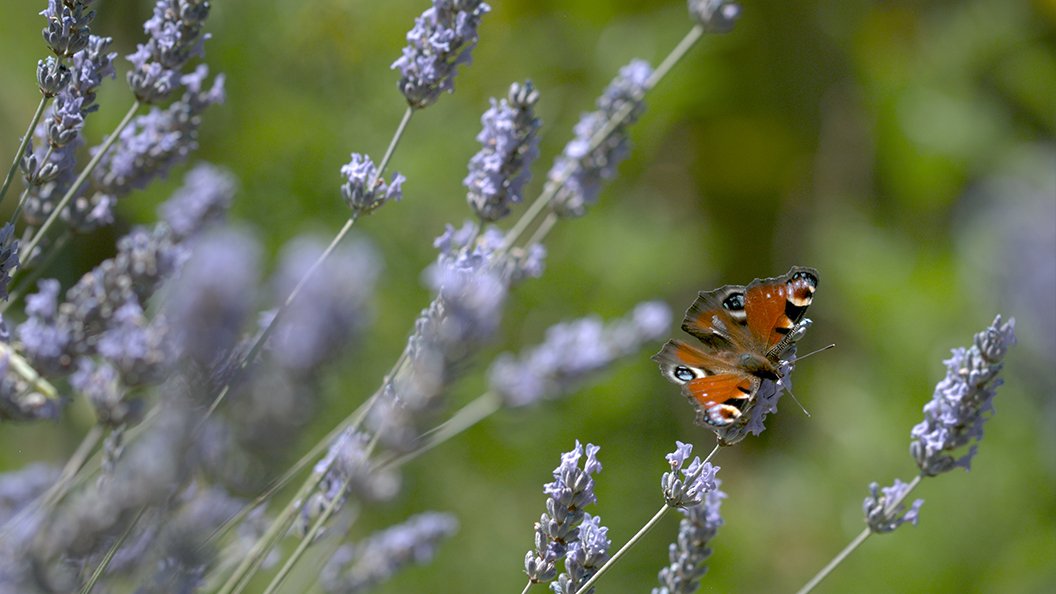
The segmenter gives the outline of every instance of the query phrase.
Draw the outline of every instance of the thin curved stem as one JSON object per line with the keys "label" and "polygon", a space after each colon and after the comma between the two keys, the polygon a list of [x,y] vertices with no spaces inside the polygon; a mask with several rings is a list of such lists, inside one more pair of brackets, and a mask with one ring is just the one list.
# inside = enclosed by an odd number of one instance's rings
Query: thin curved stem
{"label": "thin curved stem", "polygon": [[605,573],[643,537],[662,519],[667,512],[675,508],[665,503],[643,527],[629,540],[589,579],[576,592],[576,594],[585,594],[601,577]]}
{"label": "thin curved stem", "polygon": [[109,566],[116,553],[127,539],[147,508],[145,506],[140,508],[136,515],[130,522],[119,538],[113,543],[80,591],[81,594],[90,594],[95,585]]}
{"label": "thin curved stem", "polygon": [[[813,577],[803,587],[798,590],[796,594],[806,594],[810,592],[831,573],[872,534],[871,528],[867,527],[860,533],[831,560]],[[908,485],[901,495],[886,506],[886,512],[889,513],[896,509],[920,483],[923,475],[917,475]]]}
{"label": "thin curved stem", "polygon": [[50,99],[47,95],[42,97],[28,127],[26,132],[23,136],[16,151],[13,161],[6,174],[2,185],[0,185],[0,203],[2,203],[20,162],[30,141],[34,130],[39,122]]}
{"label": "thin curved stem", "polygon": [[403,465],[462,433],[497,411],[501,409],[502,404],[498,397],[492,392],[486,392],[472,401],[457,412],[446,422],[424,434],[420,444],[414,450],[402,455],[379,461],[375,468],[380,470]]}
{"label": "thin curved stem", "polygon": [[107,138],[102,145],[54,208],[48,217],[22,251],[26,258],[32,257],[33,251],[57,219],[104,156],[133,118],[141,105],[137,99],[133,104],[115,129]]}

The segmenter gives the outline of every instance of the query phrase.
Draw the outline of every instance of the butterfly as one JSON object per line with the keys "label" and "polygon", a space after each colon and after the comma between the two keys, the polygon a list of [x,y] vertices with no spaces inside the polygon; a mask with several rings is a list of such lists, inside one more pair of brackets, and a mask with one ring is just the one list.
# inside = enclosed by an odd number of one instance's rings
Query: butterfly
{"label": "butterfly", "polygon": [[731,439],[733,429],[741,428],[751,419],[751,410],[762,387],[776,389],[783,377],[783,356],[788,355],[812,322],[804,317],[818,285],[818,272],[813,268],[794,266],[783,276],[754,280],[747,285],[726,285],[715,290],[701,292],[688,310],[682,324],[682,329],[699,340],[700,346],[672,339],[653,357],[668,380],[681,386],[683,393],[697,409],[697,424],[709,426],[727,444],[742,438]]}

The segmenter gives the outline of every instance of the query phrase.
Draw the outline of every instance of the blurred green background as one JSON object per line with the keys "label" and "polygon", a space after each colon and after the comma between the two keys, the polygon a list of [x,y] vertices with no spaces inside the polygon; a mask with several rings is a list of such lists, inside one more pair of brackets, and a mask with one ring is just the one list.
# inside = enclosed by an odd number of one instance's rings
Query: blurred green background
{"label": "blurred green background", "polygon": [[[679,316],[698,290],[784,273],[792,263],[818,267],[822,276],[805,349],[835,342],[839,348],[802,363],[795,373],[795,391],[812,418],[785,403],[764,434],[720,453],[724,519],[702,592],[779,592],[797,589],[862,527],[861,503],[870,482],[913,477],[908,438],[953,346],[963,346],[998,313],[1016,317],[1020,343],[1009,355],[1003,386],[973,469],[926,481],[916,493],[926,499],[920,525],[871,539],[822,586],[821,592],[1046,592],[1056,588],[1056,360],[1056,1],[748,2],[733,33],[705,38],[648,98],[648,110],[632,131],[634,152],[585,218],[561,222],[550,238],[547,274],[515,289],[500,342],[451,393],[452,409],[479,394],[491,355],[539,340],[548,324],[589,314],[619,316],[644,299],[665,299]],[[345,220],[338,169],[354,150],[380,157],[405,107],[389,68],[424,0],[215,0],[206,62],[227,77],[228,101],[207,114],[197,157],[227,167],[241,179],[233,218],[255,230],[271,252],[302,231],[331,236]],[[376,243],[386,260],[373,331],[321,394],[324,403],[305,441],[288,445],[295,457],[372,392],[402,348],[415,314],[429,301],[419,273],[436,256],[428,238],[469,217],[461,184],[489,96],[502,96],[510,82],[530,78],[541,91],[542,156],[535,166],[534,193],[577,120],[622,65],[639,56],[656,65],[690,27],[684,1],[496,0],[482,24],[473,63],[456,77],[456,92],[415,116],[391,166],[408,176],[404,199],[363,221],[356,230]],[[568,399],[493,417],[406,468],[401,495],[391,504],[364,509],[354,529],[355,538],[427,508],[454,512],[463,526],[430,565],[405,571],[378,592],[518,592],[523,585],[522,562],[543,504],[542,484],[576,439],[601,445],[596,512],[620,545],[660,507],[659,478],[675,439],[694,442],[704,454],[712,442],[676,389],[657,374],[650,350]],[[33,67],[46,53],[40,38],[42,0],[5,0],[0,21],[0,163],[8,163],[37,101]],[[91,424],[91,413],[81,404],[56,425],[0,426],[0,470],[37,460],[62,462]],[[179,182],[184,169],[122,203],[118,226],[78,240],[54,273],[69,282],[113,250],[114,240],[132,224],[153,222],[155,208]],[[599,592],[648,592],[678,527],[672,514],[602,581]],[[98,0],[95,32],[113,36],[121,54],[132,52],[152,2]],[[87,131],[92,145],[116,123],[129,104],[123,59],[118,82],[105,85]],[[311,558],[292,579],[308,584],[319,560]]]}

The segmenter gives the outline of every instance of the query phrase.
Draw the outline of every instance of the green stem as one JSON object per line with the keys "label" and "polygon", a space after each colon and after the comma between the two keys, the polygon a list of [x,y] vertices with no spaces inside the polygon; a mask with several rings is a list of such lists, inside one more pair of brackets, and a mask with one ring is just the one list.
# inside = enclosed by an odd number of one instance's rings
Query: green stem
{"label": "green stem", "polygon": [[[797,594],[806,594],[810,592],[831,573],[872,534],[871,528],[867,527],[859,534],[809,581],[797,591]],[[886,506],[887,513],[893,512],[920,482],[923,475],[917,475],[909,484],[900,496]]]}
{"label": "green stem", "polygon": [[28,259],[32,257],[33,251],[40,242],[46,233],[58,218],[63,210],[77,193],[82,185],[118,138],[120,134],[132,120],[141,105],[139,101],[135,101],[116,128],[107,138],[55,207],[43,224],[21,253]]}
{"label": "green stem", "polygon": [[381,461],[376,465],[376,469],[386,469],[392,467],[401,466],[460,434],[497,411],[501,409],[502,404],[498,397],[492,392],[486,392],[472,401],[457,412],[446,422],[423,435],[421,442],[414,450],[400,456]]}
{"label": "green stem", "polygon": [[103,558],[93,572],[90,578],[79,592],[82,594],[89,594],[108,567],[117,551],[130,535],[133,529],[140,519],[146,510],[145,506],[140,508],[136,515],[129,524],[120,536],[107,551]]}
{"label": "green stem", "polygon": [[663,507],[625,544],[582,586],[576,592],[576,594],[585,594],[601,577],[614,564],[632,547],[654,527],[672,507],[665,503]]}
{"label": "green stem", "polygon": [[14,177],[14,173],[18,169],[19,163],[23,156],[32,136],[34,130],[39,122],[50,99],[50,98],[44,95],[41,99],[28,127],[26,132],[23,136],[17,149],[13,161],[6,174],[2,185],[0,185],[0,203],[2,203],[8,189]]}
{"label": "green stem", "polygon": [[342,499],[341,494],[344,494],[351,482],[353,476],[349,476],[342,485],[340,491],[330,501],[311,527],[307,534],[302,538],[297,547],[280,570],[274,577],[263,594],[273,594],[285,579],[318,534],[322,527],[338,508]]}

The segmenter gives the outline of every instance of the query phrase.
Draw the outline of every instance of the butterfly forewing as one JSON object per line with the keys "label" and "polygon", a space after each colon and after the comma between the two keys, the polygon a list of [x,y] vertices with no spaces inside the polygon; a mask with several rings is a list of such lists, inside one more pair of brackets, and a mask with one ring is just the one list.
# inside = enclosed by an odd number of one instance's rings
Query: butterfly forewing
{"label": "butterfly forewing", "polygon": [[715,290],[699,293],[697,298],[687,311],[683,322],[682,329],[700,340],[707,350],[729,361],[735,352],[750,349],[759,345],[750,337],[744,306],[745,287],[741,285],[727,285]]}
{"label": "butterfly forewing", "polygon": [[817,270],[805,267],[793,267],[787,274],[780,277],[756,280],[749,284],[745,291],[745,304],[744,311],[751,334],[764,346],[763,353],[765,354],[782,340],[803,318],[808,307],[812,301],[818,280]]}
{"label": "butterfly forewing", "polygon": [[669,380],[682,386],[683,393],[698,410],[698,419],[713,425],[722,426],[730,424],[740,416],[743,405],[748,402],[758,387],[759,379],[746,373],[724,360],[681,341],[672,340],[666,343],[663,349],[652,358],[659,363],[663,374]]}

